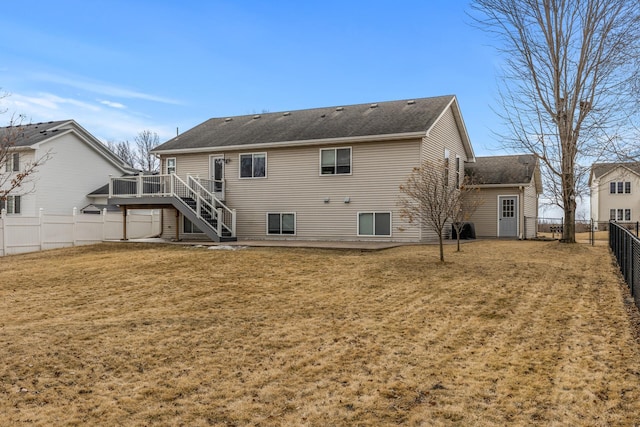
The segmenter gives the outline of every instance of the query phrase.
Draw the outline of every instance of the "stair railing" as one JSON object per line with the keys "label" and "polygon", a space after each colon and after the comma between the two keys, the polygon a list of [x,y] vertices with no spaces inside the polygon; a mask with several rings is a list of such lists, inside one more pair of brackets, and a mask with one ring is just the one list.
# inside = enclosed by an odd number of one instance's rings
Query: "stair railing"
{"label": "stair railing", "polygon": [[211,192],[201,184],[197,178],[187,176],[187,183],[174,174],[161,174],[159,175],[143,175],[123,177],[111,177],[109,184],[109,197],[151,197],[156,196],[165,197],[169,196],[184,200],[189,198],[194,200],[196,204],[195,209],[196,216],[206,222],[201,214],[205,213],[217,222],[217,233],[221,238],[225,232],[230,234],[230,237],[236,237],[236,211],[228,207]]}
{"label": "stair railing", "polygon": [[188,175],[187,178],[188,183],[187,186],[194,191],[198,198],[208,203],[216,211],[217,225],[217,232],[220,237],[225,230],[233,237],[236,237],[236,213],[235,209],[231,209],[220,200],[211,192],[200,183],[198,179]]}

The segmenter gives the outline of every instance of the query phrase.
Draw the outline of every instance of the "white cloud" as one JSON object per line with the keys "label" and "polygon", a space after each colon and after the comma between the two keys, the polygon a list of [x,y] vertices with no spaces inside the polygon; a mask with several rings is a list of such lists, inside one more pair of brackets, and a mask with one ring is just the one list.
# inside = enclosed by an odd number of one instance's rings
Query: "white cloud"
{"label": "white cloud", "polygon": [[126,109],[126,106],[120,103],[106,100],[100,100],[99,102],[104,105],[108,106],[112,108],[121,109]]}
{"label": "white cloud", "polygon": [[129,99],[138,99],[167,104],[181,105],[182,102],[172,99],[128,89],[116,86],[108,83],[93,81],[79,77],[70,78],[48,73],[35,73],[30,76],[36,80],[63,85],[70,87],[87,91],[98,94]]}
{"label": "white cloud", "polygon": [[[11,119],[11,115],[23,117],[23,122],[40,122],[73,119],[97,138],[103,141],[114,140],[114,141],[133,140],[138,133],[147,129],[157,133],[160,137],[161,141],[174,136],[175,131],[144,116],[131,113],[125,108],[111,108],[118,103],[99,101],[92,103],[70,98],[61,97],[50,93],[43,93],[32,96],[18,93],[13,93],[0,101],[0,111],[7,111],[6,123],[0,123],[3,127]],[[5,119],[1,115],[0,119]]]}

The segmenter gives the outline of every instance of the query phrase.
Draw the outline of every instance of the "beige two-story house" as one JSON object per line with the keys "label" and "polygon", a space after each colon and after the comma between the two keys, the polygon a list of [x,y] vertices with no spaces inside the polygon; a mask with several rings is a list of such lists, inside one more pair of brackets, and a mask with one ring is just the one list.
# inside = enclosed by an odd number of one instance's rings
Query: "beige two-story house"
{"label": "beige two-story house", "polygon": [[638,191],[640,187],[640,163],[635,162],[627,163],[596,163],[592,165],[589,182],[590,188],[590,198],[591,218],[600,226],[608,221],[635,222],[640,220],[640,199]]}
{"label": "beige two-story house", "polygon": [[449,165],[451,186],[464,177],[464,165],[475,159],[456,96],[445,96],[217,118],[211,119],[153,149],[161,159],[161,175],[112,179],[109,202],[126,208],[159,207],[164,208],[163,237],[179,239],[204,235],[213,240],[239,239],[244,240],[308,240],[420,242],[434,239],[435,235],[425,224],[411,224],[399,214],[399,189],[413,169],[426,160],[445,161]]}

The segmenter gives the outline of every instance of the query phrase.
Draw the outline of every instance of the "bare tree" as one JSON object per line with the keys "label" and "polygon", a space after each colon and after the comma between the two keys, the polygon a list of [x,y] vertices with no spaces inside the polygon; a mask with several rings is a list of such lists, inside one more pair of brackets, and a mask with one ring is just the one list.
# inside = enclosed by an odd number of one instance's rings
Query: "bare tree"
{"label": "bare tree", "polygon": [[563,242],[575,242],[576,199],[580,197],[589,164],[625,150],[625,129],[630,125],[629,116],[637,108],[638,59],[640,8],[640,0],[473,0],[474,21],[481,27],[498,36],[505,60],[503,82],[500,92],[501,115],[507,127],[503,140],[508,147],[520,150],[525,149],[541,160],[549,197],[564,210]]}
{"label": "bare tree", "polygon": [[432,162],[426,161],[419,167],[414,168],[404,184],[400,186],[400,190],[403,194],[400,198],[401,216],[410,222],[431,227],[438,237],[440,248],[440,261],[444,262],[443,238],[446,227],[460,207],[460,190],[449,182],[449,175],[446,171],[445,162]]}
{"label": "bare tree", "polygon": [[21,148],[21,142],[25,139],[24,132],[24,128],[21,124],[21,117],[15,118],[14,116],[9,122],[7,127],[0,128],[0,205],[6,206],[6,202],[10,195],[20,188],[21,195],[29,192],[34,189],[24,189],[28,183],[33,183],[34,175],[38,168],[51,158],[51,153],[47,152],[39,158],[30,159]]}
{"label": "bare tree", "polygon": [[149,172],[154,172],[159,170],[160,163],[158,157],[151,153],[152,149],[159,145],[159,139],[158,134],[149,130],[144,130],[135,137],[135,146],[134,155],[136,162],[136,166],[140,168],[141,170]]}
{"label": "bare tree", "polygon": [[134,168],[136,163],[136,159],[134,154],[128,142],[129,141],[118,141],[120,142],[112,141],[107,141],[106,146],[115,154],[127,165]]}
{"label": "bare tree", "polygon": [[457,251],[460,252],[460,239],[465,223],[469,221],[472,216],[483,203],[483,200],[480,195],[480,191],[477,187],[473,186],[470,178],[466,177],[462,185],[460,185],[459,192],[456,197],[456,204],[454,204],[452,212],[452,226],[456,233],[457,245]]}

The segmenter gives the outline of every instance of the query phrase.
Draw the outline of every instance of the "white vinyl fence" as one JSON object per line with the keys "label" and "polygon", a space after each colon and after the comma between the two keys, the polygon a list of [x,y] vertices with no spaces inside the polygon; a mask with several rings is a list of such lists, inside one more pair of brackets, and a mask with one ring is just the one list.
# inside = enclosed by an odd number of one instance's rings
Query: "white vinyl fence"
{"label": "white vinyl fence", "polygon": [[[106,240],[117,240],[123,238],[123,213],[103,213],[99,215],[93,214],[78,214],[75,208],[71,215],[61,215],[47,214],[41,209],[39,217],[27,217],[7,215],[5,211],[0,212],[0,256],[97,243]],[[127,238],[131,239],[158,236],[161,232],[160,212],[156,211],[128,211],[127,217]]]}

